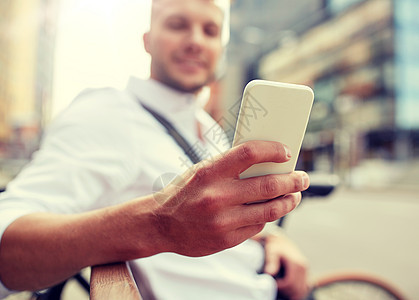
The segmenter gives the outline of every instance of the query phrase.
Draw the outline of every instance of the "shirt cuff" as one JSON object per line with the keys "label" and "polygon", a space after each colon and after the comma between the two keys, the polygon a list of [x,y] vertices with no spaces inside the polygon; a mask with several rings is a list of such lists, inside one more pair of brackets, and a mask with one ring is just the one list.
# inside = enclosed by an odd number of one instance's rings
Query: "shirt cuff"
{"label": "shirt cuff", "polygon": [[36,212],[34,211],[36,210],[24,209],[12,209],[4,208],[0,205],[1,212],[0,215],[0,244],[4,233],[10,224],[12,223],[19,218],[25,215]]}

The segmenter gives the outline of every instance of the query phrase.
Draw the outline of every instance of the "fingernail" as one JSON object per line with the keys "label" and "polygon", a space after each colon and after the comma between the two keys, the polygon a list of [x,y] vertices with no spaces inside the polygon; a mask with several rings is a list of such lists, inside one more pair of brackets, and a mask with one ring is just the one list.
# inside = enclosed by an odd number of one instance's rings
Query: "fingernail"
{"label": "fingernail", "polygon": [[305,172],[302,176],[302,185],[304,189],[307,189],[308,188],[310,183],[308,175]]}
{"label": "fingernail", "polygon": [[288,159],[291,158],[291,152],[288,146],[284,145],[284,149],[285,149],[286,156]]}

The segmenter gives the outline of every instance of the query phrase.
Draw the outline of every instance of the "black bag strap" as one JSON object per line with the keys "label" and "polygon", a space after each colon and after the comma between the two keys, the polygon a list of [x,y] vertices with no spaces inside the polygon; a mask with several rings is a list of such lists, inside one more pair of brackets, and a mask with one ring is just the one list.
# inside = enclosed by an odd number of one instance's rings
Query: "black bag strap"
{"label": "black bag strap", "polygon": [[176,142],[184,151],[191,161],[195,164],[201,161],[201,159],[194,149],[170,122],[165,118],[147,106],[140,102],[139,102],[142,107],[146,110],[158,121],[165,127],[167,132]]}

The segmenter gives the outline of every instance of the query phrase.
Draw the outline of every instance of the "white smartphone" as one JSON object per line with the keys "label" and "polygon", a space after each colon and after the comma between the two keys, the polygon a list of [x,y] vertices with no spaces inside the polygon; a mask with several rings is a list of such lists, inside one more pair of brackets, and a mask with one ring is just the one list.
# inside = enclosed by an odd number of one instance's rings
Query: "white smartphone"
{"label": "white smartphone", "polygon": [[311,88],[307,86],[261,80],[253,80],[247,84],[244,90],[236,125],[233,142],[233,146],[252,140],[263,140],[280,142],[287,145],[291,149],[292,157],[288,162],[282,163],[262,163],[251,166],[250,168],[241,173],[240,177],[245,178],[270,174],[282,174],[294,171],[305,133],[314,99],[314,94]]}

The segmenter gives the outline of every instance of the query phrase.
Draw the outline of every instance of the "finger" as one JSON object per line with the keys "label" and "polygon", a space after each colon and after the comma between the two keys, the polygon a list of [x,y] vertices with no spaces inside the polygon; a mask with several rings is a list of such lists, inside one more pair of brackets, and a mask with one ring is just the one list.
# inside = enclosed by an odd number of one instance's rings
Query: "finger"
{"label": "finger", "polygon": [[268,252],[266,250],[264,272],[273,276],[275,276],[279,271],[281,266],[280,259],[278,259],[278,256]]}
{"label": "finger", "polygon": [[254,236],[262,231],[264,227],[264,224],[255,224],[257,225],[252,225],[240,227],[235,230],[231,232],[227,239],[229,241],[230,245],[228,245],[228,248],[239,244]]}
{"label": "finger", "polygon": [[224,189],[226,197],[233,200],[234,199],[238,201],[237,204],[242,204],[246,203],[259,202],[276,198],[283,195],[293,193],[300,192],[307,189],[309,187],[310,181],[307,173],[301,171],[297,171],[289,174],[274,174],[268,175],[237,180],[232,184],[228,181],[224,183],[229,186]]}
{"label": "finger", "polygon": [[240,227],[265,223],[274,221],[282,217],[293,210],[301,201],[301,193],[292,193],[266,202],[247,205],[236,206],[231,212],[231,215],[235,217],[236,220],[232,222],[237,228]]}
{"label": "finger", "polygon": [[278,142],[266,141],[249,141],[234,147],[222,155],[220,159],[215,162],[219,167],[221,172],[226,175],[238,177],[240,173],[247,169],[254,164],[265,162],[275,162],[279,163],[289,161],[291,154],[288,147]]}

